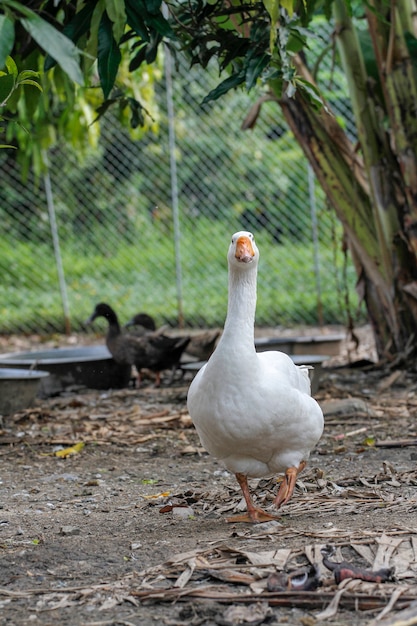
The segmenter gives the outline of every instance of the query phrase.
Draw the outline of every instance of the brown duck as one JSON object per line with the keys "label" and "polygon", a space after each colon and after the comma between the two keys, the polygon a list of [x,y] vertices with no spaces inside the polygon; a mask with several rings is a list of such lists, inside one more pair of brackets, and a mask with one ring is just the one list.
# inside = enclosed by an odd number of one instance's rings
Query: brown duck
{"label": "brown duck", "polygon": [[[186,348],[186,354],[196,357],[198,361],[206,361],[211,355],[214,350],[217,340],[221,333],[219,330],[208,330],[189,337],[191,338]],[[149,315],[143,312],[137,314],[126,323],[125,327],[135,327],[135,334],[139,334],[142,335],[151,332],[157,332],[159,333],[164,329],[159,329],[156,331],[156,325],[154,319]]]}
{"label": "brown duck", "polygon": [[156,373],[156,386],[160,385],[161,371],[168,369],[175,369],[178,365],[182,353],[190,341],[189,337],[169,337],[165,335],[151,332],[140,337],[122,333],[118,318],[112,307],[105,303],[98,303],[86,324],[90,324],[99,317],[104,317],[108,323],[108,331],[106,337],[106,344],[115,361],[121,364],[135,365],[138,373],[138,383],[140,383],[141,370],[148,369]]}

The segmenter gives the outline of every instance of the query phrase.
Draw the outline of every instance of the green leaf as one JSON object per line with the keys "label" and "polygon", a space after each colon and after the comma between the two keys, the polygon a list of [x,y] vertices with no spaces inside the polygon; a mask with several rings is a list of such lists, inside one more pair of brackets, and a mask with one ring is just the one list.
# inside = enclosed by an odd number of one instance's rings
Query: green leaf
{"label": "green leaf", "polygon": [[220,64],[220,69],[222,70],[226,68],[233,59],[247,55],[249,43],[248,40],[240,37],[234,37],[233,35],[233,39],[231,38],[225,47],[226,53]]}
{"label": "green leaf", "polygon": [[25,70],[21,72],[20,72],[18,76],[18,81],[19,83],[23,81],[23,80],[40,78],[40,73],[32,70]]}
{"label": "green leaf", "polygon": [[162,39],[158,33],[152,32],[150,42],[141,42],[138,47],[138,51],[136,55],[132,58],[129,64],[129,71],[131,72],[138,68],[145,60],[148,64],[152,64],[155,60],[157,55],[158,50],[158,46]]}
{"label": "green leaf", "polygon": [[375,445],[375,437],[371,435],[371,436],[368,437],[364,439],[363,444],[369,447],[374,447]]}
{"label": "green leaf", "polygon": [[0,77],[0,106],[5,106],[6,103],[10,96],[13,92],[15,88],[15,77],[11,74],[5,74]]}
{"label": "green leaf", "polygon": [[87,32],[91,23],[91,19],[97,3],[97,0],[89,0],[80,12],[78,12],[71,21],[64,28],[63,33],[75,43],[77,42],[79,38]]}
{"label": "green leaf", "polygon": [[275,43],[277,35],[276,26],[279,16],[279,0],[263,0],[263,3],[269,14],[271,22],[270,35],[270,50],[272,54]]}
{"label": "green leaf", "polygon": [[[133,98],[128,98],[128,102],[131,112],[131,120],[130,122],[133,129],[137,128],[139,126],[144,126],[145,120],[143,112],[144,110],[140,102]],[[154,479],[154,482],[157,482],[157,479]]]}
{"label": "green leaf", "polygon": [[118,102],[118,99],[114,98],[110,99],[108,99],[103,102],[96,110],[97,116],[93,121],[92,123],[94,123],[104,116],[108,109],[117,102]]}
{"label": "green leaf", "polygon": [[294,97],[297,90],[295,85],[293,82],[289,82],[286,88],[285,92],[288,98],[292,98]]}
{"label": "green leaf", "polygon": [[312,33],[306,29],[300,27],[290,28],[289,36],[287,44],[287,51],[297,53],[307,45],[307,37],[313,37]]}
{"label": "green leaf", "polygon": [[142,14],[134,1],[135,0],[126,0],[125,5],[126,12],[127,18],[127,22],[137,35],[139,35],[143,40],[148,41],[150,39],[148,30],[146,25]]}
{"label": "green leaf", "polygon": [[[64,25],[63,34],[65,35],[75,43],[89,30],[91,22],[92,15],[98,0],[90,0],[74,17],[65,27]],[[48,55],[45,60],[44,69],[46,72],[53,67],[56,63],[55,59]]]}
{"label": "green leaf", "polygon": [[0,15],[0,68],[2,68],[6,65],[6,60],[12,50],[15,36],[14,21],[5,15]]}
{"label": "green leaf", "polygon": [[147,11],[151,14],[157,15],[156,14],[160,13],[161,8],[162,0],[145,0],[145,3]]}
{"label": "green leaf", "polygon": [[84,80],[79,64],[79,50],[70,39],[61,33],[48,23],[37,15],[33,14],[30,18],[20,18],[20,22],[41,48],[55,60],[74,82],[79,84],[83,84]]}
{"label": "green leaf", "polygon": [[255,85],[257,80],[260,76],[267,65],[268,65],[270,58],[266,53],[264,53],[251,59],[248,63],[246,67],[246,87],[248,91]]}
{"label": "green leaf", "polygon": [[265,7],[269,14],[271,20],[271,24],[274,26],[278,20],[279,16],[279,0],[263,0],[263,3]]}
{"label": "green leaf", "polygon": [[157,33],[152,33],[151,37],[151,41],[149,43],[146,47],[146,61],[149,65],[153,63],[157,56],[158,48],[159,44],[162,40],[162,36]]}
{"label": "green leaf", "polygon": [[324,104],[322,96],[318,88],[313,84],[304,79],[297,76],[296,81],[296,85],[301,89],[304,94],[308,99],[313,107],[318,110],[323,107]]}
{"label": "green leaf", "polygon": [[121,59],[121,54],[118,46],[113,36],[112,29],[112,24],[106,12],[104,12],[100,23],[98,35],[98,71],[101,85],[105,99],[107,99],[113,87],[117,74]]}
{"label": "green leaf", "polygon": [[8,56],[6,59],[6,66],[8,73],[12,75],[16,78],[17,78],[18,74],[18,69],[16,64],[12,57]]}
{"label": "green leaf", "polygon": [[113,24],[113,34],[117,42],[119,42],[123,34],[126,22],[126,15],[124,3],[119,0],[105,0],[105,4],[107,13],[109,18]]}
{"label": "green leaf", "polygon": [[132,72],[138,68],[146,59],[147,50],[148,44],[144,42],[135,56],[130,60],[129,67],[129,71]]}
{"label": "green leaf", "polygon": [[160,10],[156,10],[156,3],[151,0],[125,0],[125,6],[128,24],[144,39],[149,40],[148,29],[153,30],[163,36],[173,37],[174,34],[168,21],[163,16]]}
{"label": "green leaf", "polygon": [[20,80],[18,81],[18,85],[31,85],[37,87],[40,91],[44,91],[43,90],[40,84],[37,82],[31,79],[23,79],[25,80]]}
{"label": "green leaf", "polygon": [[288,15],[292,15],[294,11],[294,0],[280,0],[280,5],[287,11]]}
{"label": "green leaf", "polygon": [[229,77],[223,81],[214,89],[209,92],[202,102],[202,104],[206,104],[210,101],[217,99],[232,89],[243,83],[245,80],[245,71],[241,70],[240,72],[233,74]]}
{"label": "green leaf", "polygon": [[145,19],[146,23],[160,34],[160,35],[165,36],[173,37],[174,34],[168,21],[164,18],[162,14],[154,15],[149,15]]}

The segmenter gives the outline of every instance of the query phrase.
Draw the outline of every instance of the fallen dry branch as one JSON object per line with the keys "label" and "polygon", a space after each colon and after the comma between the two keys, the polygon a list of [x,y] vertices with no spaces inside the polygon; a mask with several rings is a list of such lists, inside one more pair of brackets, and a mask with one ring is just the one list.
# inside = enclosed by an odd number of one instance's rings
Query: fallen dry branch
{"label": "fallen dry branch", "polygon": [[377,447],[384,447],[389,448],[398,447],[417,446],[417,439],[389,439],[391,440],[377,441],[373,444]]}
{"label": "fallen dry branch", "polygon": [[[334,598],[335,592],[307,592],[302,591],[257,593],[249,593],[244,595],[213,586],[207,586],[196,589],[171,589],[164,591],[159,590],[131,591],[132,595],[142,600],[155,600],[167,602],[187,601],[191,599],[210,600],[222,603],[240,603],[247,604],[255,602],[267,602],[270,606],[293,607],[308,609],[325,609]],[[390,600],[390,596],[372,596],[362,593],[346,593],[341,596],[339,608],[350,610],[371,610],[380,609],[386,606]],[[395,604],[395,608],[399,610],[407,608],[415,599],[415,594],[411,595],[402,595]]]}
{"label": "fallen dry branch", "polygon": [[[137,590],[130,588],[123,589],[120,582],[114,584],[110,583],[96,584],[87,588],[82,586],[63,588],[33,588],[22,591],[16,591],[0,588],[0,595],[18,599],[29,598],[35,596],[66,596],[67,602],[72,594],[76,594],[78,602],[80,593],[86,598],[103,590],[108,595],[117,592],[123,602],[127,594],[141,601],[174,602],[196,600],[207,601],[209,600],[225,604],[247,604],[259,602],[265,602],[272,607],[295,607],[309,610],[316,609],[325,610],[335,598],[335,591],[287,591],[254,593],[248,592],[244,593],[231,591],[227,586],[209,585],[192,588],[149,589]],[[340,609],[365,611],[381,609],[387,606],[391,599],[391,594],[371,595],[360,593],[345,592],[341,594],[338,603]],[[402,610],[407,609],[415,600],[415,593],[409,594],[404,593],[399,595],[391,609]],[[60,604],[55,602],[53,610],[60,608]],[[130,586],[125,583],[123,587]]]}

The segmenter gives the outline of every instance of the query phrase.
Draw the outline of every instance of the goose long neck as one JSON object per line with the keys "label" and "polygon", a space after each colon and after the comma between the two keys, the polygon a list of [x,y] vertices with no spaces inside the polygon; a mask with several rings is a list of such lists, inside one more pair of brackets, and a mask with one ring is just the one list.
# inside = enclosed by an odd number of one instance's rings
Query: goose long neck
{"label": "goose long neck", "polygon": [[240,341],[254,348],[254,328],[256,307],[257,267],[252,267],[247,271],[230,268],[229,274],[228,308],[223,335],[226,340],[236,338]]}

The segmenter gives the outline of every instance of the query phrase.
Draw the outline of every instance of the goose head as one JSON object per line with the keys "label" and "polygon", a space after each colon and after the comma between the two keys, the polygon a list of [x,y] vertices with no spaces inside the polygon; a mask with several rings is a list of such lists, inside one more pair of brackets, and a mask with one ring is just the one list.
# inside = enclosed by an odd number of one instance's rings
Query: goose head
{"label": "goose head", "polygon": [[238,269],[248,269],[249,265],[256,267],[259,259],[259,251],[255,242],[254,236],[251,232],[245,231],[238,231],[232,237],[231,245],[229,246],[228,257],[229,266]]}

